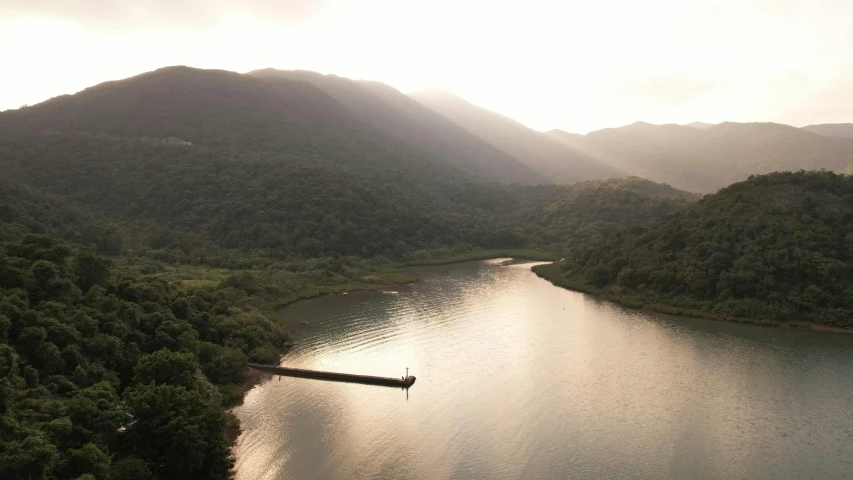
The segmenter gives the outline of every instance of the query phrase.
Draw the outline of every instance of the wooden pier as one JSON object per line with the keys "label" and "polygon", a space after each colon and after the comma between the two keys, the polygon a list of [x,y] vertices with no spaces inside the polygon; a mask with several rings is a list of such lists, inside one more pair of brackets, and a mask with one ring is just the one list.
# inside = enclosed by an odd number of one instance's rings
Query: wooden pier
{"label": "wooden pier", "polygon": [[416,380],[416,376],[409,376],[404,379],[400,378],[383,377],[341,373],[310,370],[268,365],[249,363],[249,367],[279,375],[286,376],[324,380],[385,386],[408,388],[412,386]]}

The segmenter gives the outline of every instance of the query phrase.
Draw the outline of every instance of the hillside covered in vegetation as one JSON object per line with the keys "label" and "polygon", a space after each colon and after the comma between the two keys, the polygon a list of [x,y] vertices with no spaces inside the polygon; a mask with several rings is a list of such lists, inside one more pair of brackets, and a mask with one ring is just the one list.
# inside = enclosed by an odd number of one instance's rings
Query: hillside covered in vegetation
{"label": "hillside covered in vegetation", "polygon": [[577,249],[561,263],[537,268],[539,274],[562,286],[600,293],[629,304],[652,305],[666,310],[698,313],[727,318],[784,322],[806,321],[829,326],[853,327],[853,177],[825,172],[798,172],[757,176],[728,187],[689,206],[645,225],[629,228],[599,242]]}
{"label": "hillside covered in vegetation", "polygon": [[[418,104],[384,92],[412,120],[392,138],[379,131],[381,112],[357,114],[334,97],[355,102],[341,91],[300,80],[178,68],[166,69],[0,115],[0,431],[0,479],[70,479],[227,478],[231,463],[228,434],[236,427],[224,407],[240,399],[247,362],[277,362],[287,323],[278,308],[299,298],[409,279],[393,268],[396,262],[437,263],[448,259],[481,258],[494,249],[531,249],[531,254],[552,257],[578,245],[677,210],[695,200],[694,195],[638,178],[601,180],[569,185],[498,184],[487,170],[477,171],[494,153],[500,172],[511,159],[467,133],[444,145],[440,158],[406,142],[418,124],[449,136],[457,127]],[[463,152],[476,152],[476,161],[462,166]]]}
{"label": "hillside covered in vegetation", "polygon": [[[93,87],[80,93],[0,115],[0,166],[7,181],[62,201],[97,218],[107,218],[120,223],[124,254],[156,250],[158,260],[234,267],[234,260],[219,261],[223,251],[255,252],[274,258],[360,257],[402,261],[432,251],[467,251],[473,248],[535,248],[559,252],[581,232],[640,222],[667,210],[644,210],[641,197],[607,198],[616,183],[532,186],[499,184],[460,166],[461,159],[428,154],[422,143],[407,144],[419,127],[456,140],[436,151],[477,152],[475,165],[484,163],[492,153],[499,171],[510,159],[469,134],[453,137],[459,128],[413,100],[383,90],[387,104],[367,99],[373,109],[357,109],[361,95],[379,88],[343,79],[306,74],[284,79],[286,72],[271,72],[265,77],[175,67]],[[407,127],[394,134],[379,119],[408,117]],[[624,211],[614,218],[596,206],[610,205]],[[599,212],[604,214],[591,225],[577,226]],[[101,245],[97,251],[113,254],[118,247]],[[670,189],[671,198],[684,199],[683,193]]]}

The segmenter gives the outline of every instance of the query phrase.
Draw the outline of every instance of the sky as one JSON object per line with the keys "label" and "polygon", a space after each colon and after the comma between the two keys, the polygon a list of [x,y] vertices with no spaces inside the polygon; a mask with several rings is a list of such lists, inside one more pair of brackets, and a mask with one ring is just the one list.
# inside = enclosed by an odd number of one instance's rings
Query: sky
{"label": "sky", "polygon": [[260,68],[301,69],[384,82],[404,92],[442,88],[539,130],[561,129],[580,133],[642,121],[662,123],[741,121],[773,121],[800,126],[815,123],[853,122],[853,1],[847,0],[597,0],[577,1],[503,0],[146,0],[0,0],[0,63],[0,110],[18,107],[165,66],[180,65],[245,72]]}

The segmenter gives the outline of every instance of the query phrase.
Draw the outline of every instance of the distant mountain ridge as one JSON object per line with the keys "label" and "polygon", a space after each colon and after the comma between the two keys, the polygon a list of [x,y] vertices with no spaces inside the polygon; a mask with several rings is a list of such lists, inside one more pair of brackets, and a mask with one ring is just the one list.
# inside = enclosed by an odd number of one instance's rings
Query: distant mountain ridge
{"label": "distant mountain ridge", "polygon": [[631,174],[694,192],[709,193],[755,174],[763,174],[775,171],[819,170],[825,169],[844,173],[853,163],[853,140],[839,137],[827,137],[786,125],[770,123],[744,123],[726,122],[700,129],[676,124],[656,125],[643,122],[636,122],[627,126],[600,130],[584,135],[575,135],[559,131],[549,131],[549,136],[614,165]]}
{"label": "distant mountain ridge", "polygon": [[712,124],[704,122],[700,122],[696,121],[698,122],[694,122],[683,125],[686,126],[698,129],[705,129],[714,126],[714,124]]}
{"label": "distant mountain ridge", "polygon": [[412,93],[411,97],[459,125],[485,141],[504,151],[547,178],[559,183],[564,183],[626,176],[625,172],[569,145],[554,140],[544,133],[533,130],[514,120],[476,105],[448,92],[432,91]]}
{"label": "distant mountain ridge", "polygon": [[853,123],[837,123],[835,124],[818,124],[805,126],[801,129],[825,136],[831,136],[853,138]]}
{"label": "distant mountain ridge", "polygon": [[0,134],[7,138],[59,135],[106,139],[117,138],[191,149],[218,148],[266,151],[282,157],[320,157],[340,162],[424,171],[481,180],[523,184],[568,183],[634,175],[695,192],[710,193],[754,174],[800,169],[845,172],[853,168],[853,124],[812,125],[801,129],[779,124],[726,122],[714,125],[703,123],[656,125],[644,122],[577,135],[555,130],[543,133],[445,92],[422,92],[408,96],[387,85],[304,71],[258,70],[248,74],[183,67],[167,67],[119,81],[106,82],[73,95],[64,95],[36,105],[0,114]]}

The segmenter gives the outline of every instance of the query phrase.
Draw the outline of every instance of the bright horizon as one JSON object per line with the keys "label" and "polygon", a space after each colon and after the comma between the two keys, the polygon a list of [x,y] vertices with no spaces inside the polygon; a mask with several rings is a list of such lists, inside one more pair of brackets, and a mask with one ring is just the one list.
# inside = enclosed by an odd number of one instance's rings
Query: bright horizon
{"label": "bright horizon", "polygon": [[245,72],[261,68],[300,69],[386,83],[406,93],[427,89],[446,89],[472,102],[543,131],[555,128],[579,133],[641,121],[663,123],[771,121],[796,125],[853,122],[853,29],[849,28],[853,2],[838,0],[801,1],[797,0],[600,2],[504,2],[435,0],[427,3],[395,1],[225,0],[150,0],[143,7],[130,0],[12,0],[0,5],[0,43],[16,47],[5,51],[0,110],[38,103],[54,96],[73,93],[90,86],[175,64]]}

